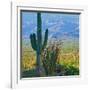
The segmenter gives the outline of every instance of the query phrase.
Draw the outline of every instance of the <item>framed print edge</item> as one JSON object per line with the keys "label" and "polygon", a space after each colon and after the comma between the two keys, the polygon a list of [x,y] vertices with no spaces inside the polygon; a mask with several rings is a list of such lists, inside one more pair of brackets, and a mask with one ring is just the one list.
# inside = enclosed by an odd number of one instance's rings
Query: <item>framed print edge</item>
{"label": "framed print edge", "polygon": [[[84,30],[87,30],[87,8],[84,6],[72,6],[68,5],[66,6],[67,5],[56,6],[52,4],[52,5],[48,7],[45,5],[40,6],[40,8],[37,4],[35,5],[31,4],[27,2],[28,3],[23,2],[25,3],[12,2],[11,5],[11,32],[12,30],[11,34],[11,38],[12,38],[11,42],[12,46],[11,53],[12,53],[11,60],[11,87],[13,88],[17,88],[21,87],[19,88],[28,87],[39,87],[43,86],[41,87],[50,86],[69,85],[73,84],[77,85],[79,84],[83,84],[87,83],[87,63],[88,57],[87,59],[86,49],[87,49],[85,45],[87,42],[87,31]],[[22,79],[20,77],[20,71],[21,73],[20,68],[20,10],[23,10],[21,9],[26,10],[33,10],[37,11],[39,10],[43,11],[56,12],[61,12],[76,13],[80,13],[80,32],[79,45],[80,53],[79,51],[80,57],[80,75],[76,76],[61,76],[45,77],[32,78]]]}

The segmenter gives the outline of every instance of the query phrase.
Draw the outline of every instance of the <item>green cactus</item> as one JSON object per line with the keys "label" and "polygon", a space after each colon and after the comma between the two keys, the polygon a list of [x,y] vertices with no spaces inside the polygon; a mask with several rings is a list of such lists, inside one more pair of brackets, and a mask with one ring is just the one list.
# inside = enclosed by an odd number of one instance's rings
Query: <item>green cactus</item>
{"label": "green cactus", "polygon": [[47,44],[48,38],[48,29],[46,29],[45,33],[44,42],[42,39],[42,25],[41,14],[39,11],[37,14],[37,38],[35,33],[31,34],[30,35],[31,47],[32,45],[33,50],[37,51],[36,52],[37,58],[36,62],[37,68],[37,76],[41,76],[41,52],[43,51]]}

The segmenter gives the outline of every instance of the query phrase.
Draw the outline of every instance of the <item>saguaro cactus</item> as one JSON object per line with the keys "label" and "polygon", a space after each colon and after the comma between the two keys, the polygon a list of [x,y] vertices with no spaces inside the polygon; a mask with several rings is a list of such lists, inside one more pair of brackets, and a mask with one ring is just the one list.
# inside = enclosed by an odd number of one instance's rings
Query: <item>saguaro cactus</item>
{"label": "saguaro cactus", "polygon": [[33,50],[37,51],[36,52],[37,60],[36,59],[37,71],[37,75],[40,76],[41,74],[41,52],[43,51],[47,44],[48,36],[48,29],[46,29],[45,33],[44,42],[42,39],[42,25],[41,14],[39,11],[37,14],[37,38],[35,33],[31,34],[30,35],[31,47],[32,45]]}

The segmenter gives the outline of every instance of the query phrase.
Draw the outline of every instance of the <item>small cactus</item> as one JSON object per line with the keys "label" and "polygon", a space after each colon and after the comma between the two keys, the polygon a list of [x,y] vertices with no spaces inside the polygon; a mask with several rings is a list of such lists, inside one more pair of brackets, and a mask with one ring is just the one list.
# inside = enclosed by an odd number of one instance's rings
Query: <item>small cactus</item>
{"label": "small cactus", "polygon": [[40,76],[41,74],[41,52],[43,51],[47,44],[48,38],[48,29],[46,29],[45,34],[44,41],[42,41],[42,25],[41,14],[39,11],[37,14],[37,38],[35,33],[31,34],[30,35],[30,39],[31,45],[34,51],[35,49],[37,57],[36,63],[37,67],[37,76]]}

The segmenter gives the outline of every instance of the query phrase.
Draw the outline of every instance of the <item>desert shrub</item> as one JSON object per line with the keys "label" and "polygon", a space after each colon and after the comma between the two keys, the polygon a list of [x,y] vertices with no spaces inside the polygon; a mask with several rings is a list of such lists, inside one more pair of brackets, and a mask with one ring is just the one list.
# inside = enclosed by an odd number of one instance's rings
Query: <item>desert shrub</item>
{"label": "desert shrub", "polygon": [[58,57],[60,53],[61,48],[60,47],[61,44],[55,43],[53,44],[48,46],[44,51],[42,55],[42,61],[45,72],[45,74],[49,76],[50,74],[50,76],[55,75],[56,75],[56,74],[55,70],[56,72],[56,67],[58,59]]}
{"label": "desert shrub", "polygon": [[65,66],[67,65],[58,64],[56,68],[56,75],[58,76],[62,76],[75,75],[79,75],[79,68],[75,67],[71,65],[69,66],[70,65]]}
{"label": "desert shrub", "polygon": [[75,66],[69,66],[65,68],[65,75],[79,75],[79,68],[73,67]]}
{"label": "desert shrub", "polygon": [[25,77],[29,78],[27,77],[36,77],[37,76],[36,69],[32,69],[30,70],[22,71],[22,75],[23,79]]}

